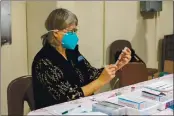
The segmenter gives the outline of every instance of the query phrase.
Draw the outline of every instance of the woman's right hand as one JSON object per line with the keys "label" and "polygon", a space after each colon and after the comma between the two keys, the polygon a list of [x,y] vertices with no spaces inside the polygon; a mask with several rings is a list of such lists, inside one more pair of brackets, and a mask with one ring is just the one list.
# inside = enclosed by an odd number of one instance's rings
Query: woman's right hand
{"label": "woman's right hand", "polygon": [[112,64],[111,65],[107,65],[104,69],[100,76],[99,76],[98,80],[100,83],[100,84],[104,85],[110,82],[115,76],[116,72],[118,69],[118,67],[116,65]]}
{"label": "woman's right hand", "polygon": [[84,94],[84,96],[88,96],[99,90],[100,88],[111,81],[115,76],[116,72],[118,69],[118,68],[115,64],[111,64],[111,65],[106,66],[101,74],[98,79],[97,79],[86,85],[82,87],[82,90]]}

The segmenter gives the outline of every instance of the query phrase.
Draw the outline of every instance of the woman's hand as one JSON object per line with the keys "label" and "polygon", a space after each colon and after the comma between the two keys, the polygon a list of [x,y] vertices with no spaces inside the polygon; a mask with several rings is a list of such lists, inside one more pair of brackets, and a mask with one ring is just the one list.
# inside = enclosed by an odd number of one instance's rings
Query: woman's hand
{"label": "woman's hand", "polygon": [[106,66],[98,79],[98,81],[99,81],[101,85],[104,85],[110,82],[115,76],[116,72],[118,69],[116,65],[114,64],[110,64],[112,65],[108,65]]}
{"label": "woman's hand", "polygon": [[130,49],[126,48],[128,49],[123,50],[122,54],[120,56],[117,64],[113,64],[106,66],[101,74],[98,79],[95,80],[85,86],[82,87],[82,90],[84,94],[84,96],[88,96],[95,92],[103,86],[111,81],[115,76],[117,70],[118,70],[128,63],[131,59],[131,53]]}
{"label": "woman's hand", "polygon": [[126,65],[127,64],[128,64],[131,59],[131,50],[130,49],[126,47],[120,55],[118,59],[118,63],[115,65],[119,68],[117,69],[120,69]]}
{"label": "woman's hand", "polygon": [[100,83],[100,84],[104,85],[110,82],[115,76],[116,75],[116,71],[117,71],[127,64],[131,59],[131,50],[129,48],[125,48],[121,54],[120,55],[117,63],[115,64],[113,64],[106,66],[98,79]]}
{"label": "woman's hand", "polygon": [[82,87],[82,90],[84,94],[84,96],[88,96],[92,94],[98,90],[103,86],[111,81],[115,76],[115,74],[118,69],[116,65],[115,64],[111,64],[111,65],[106,66],[101,74],[98,79],[95,80],[85,86]]}

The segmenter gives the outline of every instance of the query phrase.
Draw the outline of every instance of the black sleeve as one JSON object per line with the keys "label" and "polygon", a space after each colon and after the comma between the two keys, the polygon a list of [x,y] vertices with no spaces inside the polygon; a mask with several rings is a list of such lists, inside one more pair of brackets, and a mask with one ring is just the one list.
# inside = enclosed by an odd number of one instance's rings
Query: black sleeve
{"label": "black sleeve", "polygon": [[36,77],[39,81],[47,90],[53,97],[54,99],[59,100],[65,100],[67,101],[77,99],[84,96],[82,89],[80,87],[73,85],[72,85],[65,79],[63,74],[60,68],[56,66],[55,66],[47,59],[42,59],[37,62],[36,63],[34,68],[36,76]]}
{"label": "black sleeve", "polygon": [[79,51],[79,46],[77,45],[75,49],[75,51],[79,59],[79,56],[82,56],[84,61],[87,72],[89,74],[89,78],[90,82],[98,78],[101,74],[104,68],[96,68],[92,66],[91,65],[87,60]]}
{"label": "black sleeve", "polygon": [[87,68],[88,73],[89,75],[89,79],[92,81],[98,78],[101,74],[104,68],[96,68],[90,65],[90,63],[85,59],[84,61]]}
{"label": "black sleeve", "polygon": [[86,69],[89,75],[89,80],[92,81],[98,78],[101,74],[104,68],[96,68],[92,66],[91,65],[83,55],[79,52],[78,47],[77,45],[76,49],[76,53],[77,51],[78,56],[82,56],[85,64]]}

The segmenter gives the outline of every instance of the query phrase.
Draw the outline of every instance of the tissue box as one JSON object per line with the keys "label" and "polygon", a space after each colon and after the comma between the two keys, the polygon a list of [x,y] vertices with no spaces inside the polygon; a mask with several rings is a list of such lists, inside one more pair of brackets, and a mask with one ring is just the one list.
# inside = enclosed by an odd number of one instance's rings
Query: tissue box
{"label": "tissue box", "polygon": [[145,100],[140,98],[127,96],[121,96],[123,97],[119,97],[118,100],[118,104],[126,106],[137,109],[141,109],[145,108],[146,103]]}
{"label": "tissue box", "polygon": [[126,108],[125,107],[118,104],[113,103],[105,101],[101,102],[103,103],[96,103],[92,105],[92,111],[95,112],[100,112],[110,115],[126,115]]}

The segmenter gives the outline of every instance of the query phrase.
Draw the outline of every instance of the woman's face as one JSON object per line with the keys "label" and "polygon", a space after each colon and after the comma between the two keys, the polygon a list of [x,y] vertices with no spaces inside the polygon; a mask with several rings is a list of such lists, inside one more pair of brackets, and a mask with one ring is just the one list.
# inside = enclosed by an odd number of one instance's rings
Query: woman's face
{"label": "woman's face", "polygon": [[61,42],[64,35],[65,34],[68,32],[74,32],[75,29],[76,31],[76,25],[74,24],[75,25],[71,25],[67,28],[62,30],[58,30],[57,32],[54,32],[54,36],[55,36],[57,40]]}

